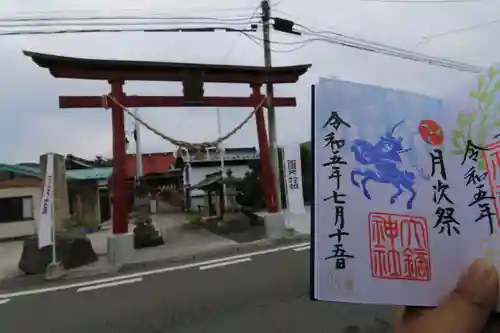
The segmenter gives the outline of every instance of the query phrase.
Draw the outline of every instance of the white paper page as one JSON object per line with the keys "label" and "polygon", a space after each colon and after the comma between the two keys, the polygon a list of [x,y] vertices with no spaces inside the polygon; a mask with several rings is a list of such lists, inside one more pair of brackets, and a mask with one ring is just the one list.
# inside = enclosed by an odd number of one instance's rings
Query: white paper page
{"label": "white paper page", "polygon": [[[454,114],[453,127],[450,137],[453,155],[460,158],[460,166],[454,170],[457,174],[454,179],[465,187],[459,209],[459,213],[470,215],[471,222],[474,226],[474,230],[467,235],[467,242],[468,256],[472,259],[481,257],[487,259],[500,269],[500,247],[499,222],[498,218],[500,207],[499,201],[500,195],[500,93],[500,66],[493,66],[468,84],[457,89],[443,100],[443,113]],[[500,303],[496,308],[500,309]]]}
{"label": "white paper page", "polygon": [[[465,175],[476,162],[467,158],[462,166],[468,129],[458,126],[459,107],[453,101],[458,101],[455,94],[443,102],[423,95],[336,80],[321,80],[315,91],[314,147],[315,151],[314,295],[321,300],[404,305],[433,306],[454,287],[460,275],[475,258],[481,256],[487,246],[500,260],[500,248],[487,241],[491,235],[488,218],[479,219],[479,209],[470,203],[478,188],[466,184]],[[455,93],[464,97],[459,104],[468,99],[470,87],[465,87]],[[490,197],[493,186],[485,179],[484,189]],[[486,144],[490,144],[493,136],[484,134]],[[493,225],[497,225],[497,218],[493,215]],[[336,171],[341,174],[337,183]],[[466,131],[461,135],[452,131]]]}

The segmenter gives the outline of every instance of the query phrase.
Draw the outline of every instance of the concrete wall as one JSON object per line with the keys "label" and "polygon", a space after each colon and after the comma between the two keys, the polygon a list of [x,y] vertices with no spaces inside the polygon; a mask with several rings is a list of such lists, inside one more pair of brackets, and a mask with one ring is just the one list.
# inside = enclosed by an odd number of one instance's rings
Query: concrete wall
{"label": "concrete wall", "polygon": [[0,189],[0,198],[32,196],[33,200],[33,219],[24,221],[17,221],[6,223],[0,223],[0,238],[8,238],[24,236],[31,235],[35,233],[35,220],[38,214],[40,206],[41,195],[42,191],[39,187],[16,187],[12,188],[8,188]]}

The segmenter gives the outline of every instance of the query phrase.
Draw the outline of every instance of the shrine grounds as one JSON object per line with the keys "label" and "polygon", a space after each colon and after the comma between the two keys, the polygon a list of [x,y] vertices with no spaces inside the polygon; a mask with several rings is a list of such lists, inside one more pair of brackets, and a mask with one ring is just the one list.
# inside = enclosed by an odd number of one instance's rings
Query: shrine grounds
{"label": "shrine grounds", "polygon": [[[181,213],[174,213],[153,215],[153,222],[164,238],[165,244],[160,246],[135,250],[133,257],[127,262],[119,266],[110,265],[107,258],[107,237],[112,233],[109,223],[105,224],[101,230],[88,236],[99,259],[94,263],[73,269],[67,271],[61,282],[71,280],[113,275],[123,272],[131,271],[171,264],[176,264],[209,259],[214,257],[235,255],[239,253],[255,251],[294,244],[309,241],[310,227],[309,207],[306,207],[307,213],[300,216],[287,214],[287,221],[290,232],[288,236],[280,240],[271,240],[265,239],[265,233],[258,227],[250,231],[221,234],[211,231],[207,228],[186,228],[189,219],[188,215]],[[0,247],[0,287],[1,291],[48,284],[44,279],[44,275],[27,275],[18,269],[18,265],[23,246],[23,240],[0,240]],[[133,225],[129,225],[129,230],[133,230]]]}

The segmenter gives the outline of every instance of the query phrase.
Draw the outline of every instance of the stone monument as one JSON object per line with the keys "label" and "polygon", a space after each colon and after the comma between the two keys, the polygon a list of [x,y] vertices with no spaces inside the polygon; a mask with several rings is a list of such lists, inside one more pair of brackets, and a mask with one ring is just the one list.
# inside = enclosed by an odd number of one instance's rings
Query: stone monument
{"label": "stone monument", "polygon": [[141,248],[156,246],[164,244],[163,238],[160,232],[157,230],[152,222],[151,215],[150,194],[146,185],[138,181],[136,184],[135,203],[134,208],[135,212],[134,231],[134,248],[138,249]]}

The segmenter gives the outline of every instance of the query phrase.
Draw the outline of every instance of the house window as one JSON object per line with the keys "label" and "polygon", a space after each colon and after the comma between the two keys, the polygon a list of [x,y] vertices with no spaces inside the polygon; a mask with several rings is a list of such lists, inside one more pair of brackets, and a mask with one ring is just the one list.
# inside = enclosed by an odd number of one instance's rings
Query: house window
{"label": "house window", "polygon": [[6,223],[18,221],[33,220],[33,200],[32,196],[26,196],[24,197],[20,197],[0,198],[0,223]]}

